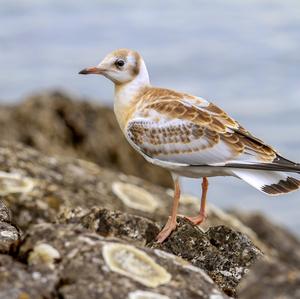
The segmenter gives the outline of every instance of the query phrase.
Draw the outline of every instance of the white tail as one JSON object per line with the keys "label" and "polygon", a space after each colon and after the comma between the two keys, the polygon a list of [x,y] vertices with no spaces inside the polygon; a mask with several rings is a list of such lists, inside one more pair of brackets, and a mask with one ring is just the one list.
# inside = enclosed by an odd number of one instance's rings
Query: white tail
{"label": "white tail", "polygon": [[255,188],[264,193],[270,195],[278,195],[283,194],[294,191],[300,188],[300,175],[295,173],[288,173],[276,171],[271,171],[243,169],[233,169],[232,172],[239,178],[243,180]]}

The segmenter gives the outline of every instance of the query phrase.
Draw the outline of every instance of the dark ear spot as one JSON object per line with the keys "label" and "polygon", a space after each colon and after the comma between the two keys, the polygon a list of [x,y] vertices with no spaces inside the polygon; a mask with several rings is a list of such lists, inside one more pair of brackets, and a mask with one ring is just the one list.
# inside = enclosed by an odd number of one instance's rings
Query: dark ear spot
{"label": "dark ear spot", "polygon": [[133,55],[135,59],[135,63],[136,62],[132,69],[132,75],[137,76],[139,74],[140,66],[140,57],[138,53],[136,52],[134,52]]}

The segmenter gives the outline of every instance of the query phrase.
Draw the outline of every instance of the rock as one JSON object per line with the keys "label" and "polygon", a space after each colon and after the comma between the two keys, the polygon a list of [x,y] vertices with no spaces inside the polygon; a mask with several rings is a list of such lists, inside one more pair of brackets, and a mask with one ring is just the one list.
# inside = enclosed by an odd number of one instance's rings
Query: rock
{"label": "rock", "polygon": [[258,238],[265,244],[265,253],[266,257],[258,262],[251,270],[242,282],[238,290],[239,298],[246,299],[255,298],[259,299],[270,298],[282,298],[289,299],[300,298],[300,241],[287,230],[273,223],[263,216],[257,213],[247,214],[235,211],[234,214],[241,219],[243,223],[252,229],[256,233]]}
{"label": "rock", "polygon": [[190,224],[190,222],[182,218],[178,218],[179,226],[163,244],[153,243],[151,247],[160,249],[181,257],[190,262],[194,265],[204,270],[223,290],[228,296],[236,296],[235,288],[254,262],[263,255],[261,251],[253,245],[249,238],[242,234],[232,230],[224,226],[218,226],[212,227],[206,232]]}
{"label": "rock", "polygon": [[0,253],[8,253],[16,246],[20,240],[20,233],[18,229],[13,225],[11,223],[10,217],[10,213],[8,209],[0,199]]}
{"label": "rock", "polygon": [[10,212],[9,210],[6,206],[2,200],[0,200],[0,222],[10,222],[11,220]]}
{"label": "rock", "polygon": [[[0,193],[4,202],[12,212],[14,223],[11,222],[10,211],[1,203],[0,218],[5,227],[13,227],[18,233],[18,237],[13,238],[9,244],[4,242],[3,252],[13,257],[6,260],[5,256],[0,256],[1,270],[5,273],[0,282],[0,298],[98,298],[228,298],[227,295],[236,297],[238,284],[242,281],[240,292],[243,296],[250,291],[253,285],[262,286],[267,294],[271,293],[271,282],[277,283],[273,273],[260,272],[253,263],[257,260],[278,263],[278,273],[292,273],[288,279],[292,278],[290,294],[296,294],[298,257],[295,248],[290,262],[283,258],[293,246],[297,246],[297,241],[287,234],[287,239],[290,245],[283,245],[285,232],[261,221],[261,225],[269,226],[272,233],[281,237],[267,238],[254,225],[246,226],[246,217],[238,218],[232,214],[226,213],[211,205],[208,210],[209,218],[206,224],[198,228],[191,225],[188,221],[178,217],[179,226],[163,244],[154,243],[155,236],[167,219],[171,204],[171,192],[141,179],[103,168],[91,162],[63,156],[59,157],[49,157],[31,148],[21,144],[2,142],[0,146]],[[179,214],[192,215],[198,211],[199,199],[183,194]],[[18,225],[25,233],[24,241],[19,242],[20,235]],[[157,278],[149,281],[147,269]],[[252,274],[257,272],[254,276],[258,279],[255,284]],[[262,259],[262,250],[267,258]],[[271,267],[267,264],[261,267]],[[245,275],[248,271],[251,275]]]}
{"label": "rock", "polygon": [[[45,224],[33,225],[29,230],[20,248],[20,259],[26,263],[30,260],[31,253],[41,244],[45,244],[59,253],[60,259],[52,263],[52,267],[47,267],[46,277],[42,273],[40,279],[48,280],[49,273],[56,285],[50,283],[48,287],[52,287],[51,293],[53,298],[140,298],[146,292],[146,298],[192,298],[229,298],[218,290],[212,280],[200,269],[192,266],[188,263],[169,254],[168,255],[158,250],[142,248],[127,244],[115,238],[105,238],[73,224]],[[30,273],[45,271],[45,262],[40,259],[40,264],[36,262],[26,269]],[[16,288],[17,283],[22,286],[27,282],[23,281],[15,281],[5,285],[5,289],[11,291],[17,289],[15,293],[22,288]],[[45,294],[37,288],[40,297]],[[3,290],[3,286],[0,281],[0,289]],[[0,298],[9,298],[4,296]]]}
{"label": "rock", "polygon": [[285,264],[277,260],[263,259],[256,263],[239,287],[238,291],[239,295],[238,298],[243,299],[253,299],[251,298],[262,299],[268,298],[277,299],[293,299],[300,298],[300,272],[299,268],[295,268]]}
{"label": "rock", "polygon": [[215,226],[204,232],[197,227],[191,225],[190,222],[182,218],[178,218],[178,227],[166,241],[162,244],[155,243],[155,238],[159,230],[158,226],[151,221],[142,217],[126,214],[119,212],[112,212],[105,209],[94,209],[85,215],[79,213],[80,217],[76,216],[67,217],[65,221],[68,223],[79,224],[83,227],[88,228],[106,237],[116,237],[136,245],[159,249],[173,254],[190,262],[195,266],[205,271],[228,296],[236,296],[236,287],[240,281],[257,259],[263,256],[262,254],[245,235],[223,226]]}
{"label": "rock", "polygon": [[[142,216],[154,217],[157,219],[165,220],[171,203],[170,197],[163,188],[154,185],[135,177],[129,176],[107,169],[102,168],[93,163],[81,160],[63,157],[48,157],[40,153],[33,149],[20,144],[12,144],[3,142],[0,146],[0,169],[2,172],[2,178],[0,175],[0,191],[2,186],[3,199],[12,211],[15,221],[21,229],[25,229],[33,223],[50,222],[56,221],[59,214],[63,212],[65,208],[74,208],[78,207],[89,208],[96,206],[105,207],[112,210],[120,210],[133,213]],[[133,208],[132,205],[126,205],[113,190],[114,183],[127,183],[127,189],[131,192],[129,185],[135,190],[135,198],[138,196],[136,192],[137,186],[143,186],[143,196],[146,192],[151,196],[155,196],[158,204],[154,211],[149,212],[142,209]],[[139,205],[142,205],[144,199],[141,196]],[[14,181],[8,181],[7,177],[14,178]],[[19,183],[19,190],[15,189]],[[20,186],[24,185],[23,190]]]}
{"label": "rock", "polygon": [[19,262],[14,259],[10,256],[0,254],[0,299],[30,299],[59,298],[56,292],[56,287],[59,283],[58,276],[52,271],[46,268],[40,267],[37,269],[30,268],[25,264]]}
{"label": "rock", "polygon": [[137,245],[144,246],[148,244],[154,240],[160,230],[158,225],[152,221],[146,218],[117,211],[111,211],[101,208],[95,208],[85,214],[82,211],[77,215],[66,213],[59,218],[60,223],[75,223],[80,224],[84,227],[105,237],[116,237]]}
{"label": "rock", "polygon": [[[93,163],[67,157],[49,157],[27,146],[21,144],[2,142],[0,146],[0,191],[3,195],[3,199],[12,211],[16,222],[21,229],[25,230],[31,224],[56,221],[59,215],[66,209],[70,211],[79,207],[83,209],[89,209],[96,206],[113,210],[119,210],[158,221],[161,226],[165,223],[171,209],[172,196],[170,191],[138,178],[125,175],[115,171],[100,167]],[[239,230],[255,239],[255,233],[240,222],[237,218],[223,212],[213,206],[209,206],[208,213],[208,219],[203,227],[208,230],[208,226],[225,224],[234,229]],[[192,215],[198,212],[199,198],[183,195],[179,209],[179,213],[185,215]]]}
{"label": "rock", "polygon": [[267,246],[266,253],[270,256],[279,260],[284,263],[300,269],[300,242],[298,238],[292,234],[286,229],[275,224],[262,215],[257,213],[251,213],[247,214],[239,212],[233,213],[248,227],[252,229],[256,234],[259,239]]}
{"label": "rock", "polygon": [[11,249],[14,246],[19,242],[20,236],[18,229],[12,225],[8,223],[4,222],[0,222],[0,253],[8,253]]}
{"label": "rock", "polygon": [[101,166],[108,167],[120,171],[124,173],[141,177],[154,183],[163,186],[168,187],[172,186],[172,181],[168,172],[162,169],[147,163],[139,154],[134,151],[125,139],[116,121],[113,111],[109,108],[94,104],[89,103],[75,98],[61,92],[54,91],[52,92],[46,92],[34,95],[28,98],[23,102],[15,106],[4,107],[0,107],[0,130],[1,140],[17,142],[21,142],[49,155],[58,155],[72,157],[76,157],[94,162]]}

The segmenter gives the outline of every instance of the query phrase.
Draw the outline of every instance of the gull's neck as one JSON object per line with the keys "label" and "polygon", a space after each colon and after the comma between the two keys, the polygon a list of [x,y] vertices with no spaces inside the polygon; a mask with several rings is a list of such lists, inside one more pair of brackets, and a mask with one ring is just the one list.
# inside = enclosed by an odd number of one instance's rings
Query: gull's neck
{"label": "gull's neck", "polygon": [[145,63],[141,58],[140,69],[138,74],[134,79],[127,83],[123,84],[115,84],[114,106],[114,110],[118,121],[122,129],[124,127],[126,118],[126,110],[130,109],[133,103],[136,99],[136,96],[143,87],[150,86],[149,75]]}

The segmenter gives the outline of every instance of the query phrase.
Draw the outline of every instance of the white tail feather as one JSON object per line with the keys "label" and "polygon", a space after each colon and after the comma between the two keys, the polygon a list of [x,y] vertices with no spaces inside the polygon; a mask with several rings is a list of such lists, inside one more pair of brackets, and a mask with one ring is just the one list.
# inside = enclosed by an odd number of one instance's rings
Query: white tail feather
{"label": "white tail feather", "polygon": [[241,169],[234,169],[233,172],[235,175],[263,193],[270,195],[278,195],[286,193],[297,190],[300,186],[300,174],[289,173],[274,171],[253,170]]}

